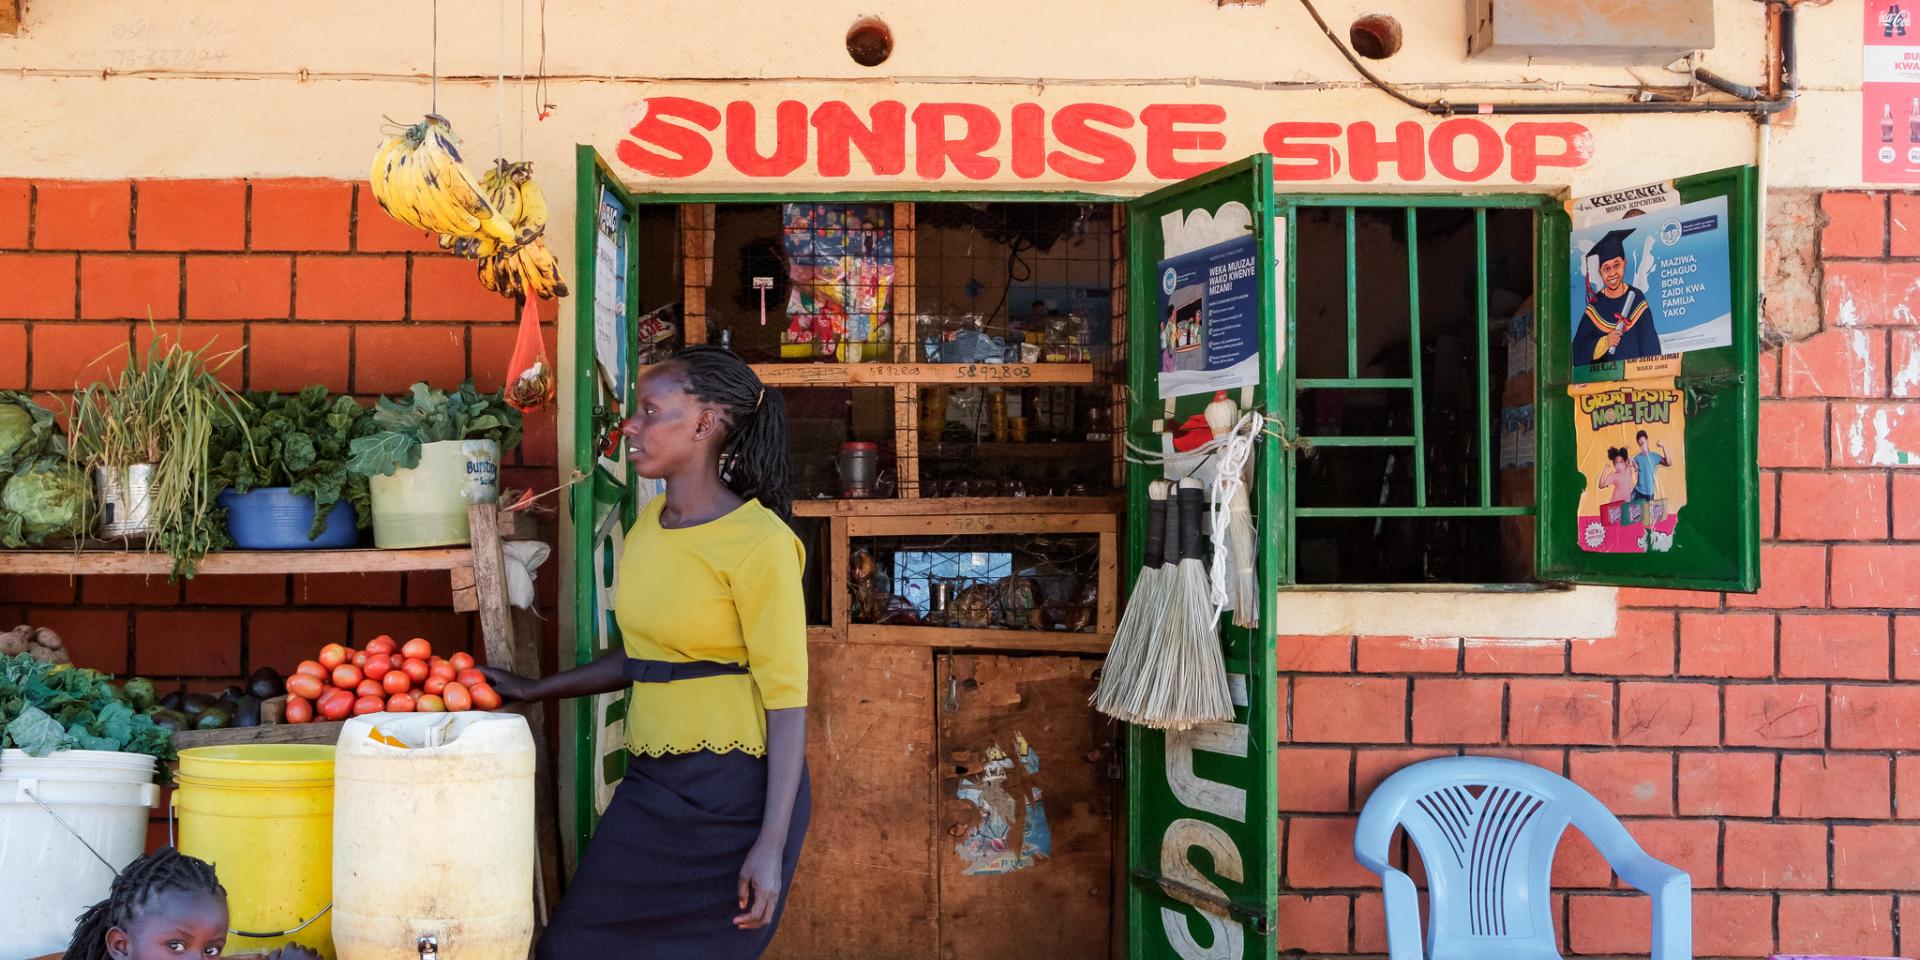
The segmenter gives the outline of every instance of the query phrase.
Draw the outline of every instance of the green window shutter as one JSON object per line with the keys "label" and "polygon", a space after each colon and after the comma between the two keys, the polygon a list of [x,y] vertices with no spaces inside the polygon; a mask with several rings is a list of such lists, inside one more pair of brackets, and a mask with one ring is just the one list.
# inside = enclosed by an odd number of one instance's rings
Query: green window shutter
{"label": "green window shutter", "polygon": [[[1610,514],[1598,483],[1606,465],[1605,452],[1581,460],[1580,435],[1589,434],[1589,448],[1598,443],[1594,417],[1568,389],[1575,379],[1571,344],[1575,304],[1569,218],[1561,211],[1543,216],[1538,330],[1538,476],[1539,480],[1538,565],[1542,579],[1571,582],[1750,592],[1759,589],[1759,492],[1757,458],[1758,378],[1758,322],[1757,177],[1753,167],[1735,167],[1673,181],[1684,205],[1725,197],[1732,344],[1684,352],[1670,393],[1599,397],[1591,401],[1603,421],[1627,406],[1602,401],[1652,402],[1626,419],[1659,418],[1661,402],[1672,399],[1680,448],[1669,443],[1669,465],[1645,461],[1669,485],[1676,470],[1684,480],[1684,504],[1674,510],[1669,532],[1649,537],[1646,552],[1601,552],[1597,549],[1626,548],[1620,532],[1647,525],[1662,512],[1649,500]],[[1640,453],[1630,431],[1612,434],[1629,453],[1629,472]],[[1654,210],[1646,219],[1660,222],[1668,213]],[[1659,291],[1662,270],[1648,284]]]}
{"label": "green window shutter", "polygon": [[[1128,953],[1137,960],[1226,954],[1234,942],[1248,958],[1274,954],[1279,852],[1275,756],[1278,709],[1273,617],[1269,608],[1257,631],[1222,625],[1227,665],[1236,687],[1237,723],[1181,733],[1126,727],[1128,907]],[[1128,203],[1128,274],[1130,431],[1135,443],[1158,444],[1154,421],[1167,417],[1169,406],[1158,398],[1160,261],[1166,248],[1162,217],[1218,212],[1225,204],[1239,203],[1250,213],[1261,296],[1258,313],[1262,375],[1251,399],[1256,408],[1284,416],[1293,390],[1284,363],[1275,362],[1284,332],[1277,329],[1278,243],[1286,228],[1274,201],[1272,159],[1263,153]],[[1282,448],[1271,434],[1260,445],[1252,494],[1263,596],[1275,597],[1285,559]],[[1142,564],[1146,487],[1158,469],[1132,465],[1128,472],[1126,581],[1130,583]],[[1203,411],[1211,395],[1178,397],[1171,414],[1180,421]],[[1201,782],[1217,787],[1198,794]]]}

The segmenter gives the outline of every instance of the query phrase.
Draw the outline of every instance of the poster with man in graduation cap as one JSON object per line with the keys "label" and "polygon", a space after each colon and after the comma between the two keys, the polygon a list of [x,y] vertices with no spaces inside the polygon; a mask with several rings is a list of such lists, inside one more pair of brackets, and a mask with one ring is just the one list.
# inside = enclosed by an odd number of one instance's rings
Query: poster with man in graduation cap
{"label": "poster with man in graduation cap", "polygon": [[1576,383],[1679,375],[1681,354],[1694,350],[1728,346],[1733,343],[1727,209],[1724,196],[1658,209],[1629,209],[1623,218],[1575,225],[1571,240],[1571,360]]}

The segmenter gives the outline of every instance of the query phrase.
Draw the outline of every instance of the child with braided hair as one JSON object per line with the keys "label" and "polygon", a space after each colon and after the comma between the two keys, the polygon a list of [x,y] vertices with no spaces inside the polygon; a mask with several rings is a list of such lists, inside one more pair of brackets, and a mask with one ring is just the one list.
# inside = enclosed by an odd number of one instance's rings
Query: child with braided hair
{"label": "child with braided hair", "polygon": [[[64,960],[176,960],[180,958],[217,958],[223,954],[228,934],[227,896],[210,864],[167,847],[134,860],[114,878],[107,898],[89,908],[80,918]],[[267,960],[320,960],[316,952],[293,944],[274,951]]]}

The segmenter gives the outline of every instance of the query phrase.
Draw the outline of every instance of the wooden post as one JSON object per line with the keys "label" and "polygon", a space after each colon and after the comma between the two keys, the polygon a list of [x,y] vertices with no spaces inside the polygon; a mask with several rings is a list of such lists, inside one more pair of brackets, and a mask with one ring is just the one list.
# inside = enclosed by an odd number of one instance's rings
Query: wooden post
{"label": "wooden post", "polygon": [[473,563],[473,573],[481,625],[485,663],[517,671],[519,666],[512,634],[503,557],[495,503],[469,504],[468,512]]}
{"label": "wooden post", "polygon": [[680,206],[680,233],[683,263],[683,320],[686,346],[706,344],[708,336],[707,294],[711,281],[715,224],[715,204],[685,204]]}

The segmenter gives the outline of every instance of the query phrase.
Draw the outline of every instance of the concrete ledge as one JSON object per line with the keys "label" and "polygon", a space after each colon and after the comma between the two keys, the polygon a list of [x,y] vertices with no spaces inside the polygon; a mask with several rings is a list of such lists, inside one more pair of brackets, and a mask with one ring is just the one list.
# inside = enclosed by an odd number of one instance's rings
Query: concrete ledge
{"label": "concrete ledge", "polygon": [[1579,586],[1570,588],[1490,589],[1461,586],[1414,586],[1403,588],[1341,589],[1281,589],[1273,618],[1280,635],[1437,636],[1499,639],[1603,639],[1615,636],[1617,608],[1615,587]]}

